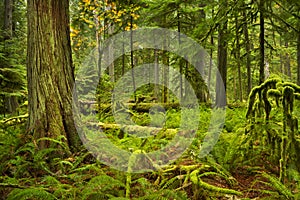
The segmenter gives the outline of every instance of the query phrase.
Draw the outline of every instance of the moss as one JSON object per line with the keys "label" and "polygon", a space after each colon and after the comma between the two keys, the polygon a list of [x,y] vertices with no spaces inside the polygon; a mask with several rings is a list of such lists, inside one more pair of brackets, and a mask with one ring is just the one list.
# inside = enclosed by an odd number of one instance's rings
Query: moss
{"label": "moss", "polygon": [[198,183],[199,186],[210,191],[217,193],[229,194],[241,196],[243,194],[240,192],[232,189],[228,189],[215,186],[202,181],[203,180],[199,180]]}
{"label": "moss", "polygon": [[[269,79],[259,86],[254,87],[249,96],[248,107],[246,116],[251,125],[250,130],[251,135],[247,139],[251,150],[252,146],[251,141],[255,141],[259,138],[264,140],[269,146],[280,166],[280,181],[283,182],[286,176],[287,171],[286,169],[288,164],[294,164],[300,167],[300,164],[296,163],[300,161],[300,157],[296,152],[300,149],[297,138],[298,130],[298,119],[293,114],[294,106],[294,102],[296,99],[300,99],[300,87],[294,83],[284,82],[278,78]],[[282,105],[282,131],[271,131],[275,129],[268,126],[271,114],[272,106],[268,98],[275,98],[277,107],[280,109]],[[266,120],[263,122],[255,119],[262,117],[264,115]],[[270,128],[261,129],[257,127],[263,125]]]}
{"label": "moss", "polygon": [[256,94],[260,91],[260,87],[259,86],[255,86],[257,87],[254,87],[251,91],[249,95],[247,110],[247,112],[246,117],[248,118],[253,115],[253,108],[255,101]]}
{"label": "moss", "polygon": [[276,89],[269,89],[267,92],[268,97],[273,97],[278,98],[282,96],[282,94],[280,90]]}
{"label": "moss", "polygon": [[284,87],[289,87],[293,88],[295,92],[299,93],[300,91],[300,86],[297,85],[293,83],[289,82],[285,82],[281,85]]}

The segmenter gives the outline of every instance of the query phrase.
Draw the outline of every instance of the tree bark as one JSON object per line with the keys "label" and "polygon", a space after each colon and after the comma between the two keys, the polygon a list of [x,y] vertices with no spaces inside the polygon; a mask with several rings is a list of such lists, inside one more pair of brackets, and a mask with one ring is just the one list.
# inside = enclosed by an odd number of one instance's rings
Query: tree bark
{"label": "tree bark", "polygon": [[264,81],[265,77],[264,72],[265,66],[264,59],[265,55],[264,46],[265,43],[264,38],[264,0],[260,0],[259,3],[260,21],[260,36],[259,34],[260,42],[260,54],[259,71],[259,84],[262,84]]}
{"label": "tree bark", "polygon": [[[226,89],[227,71],[227,43],[226,39],[227,39],[226,35],[227,31],[227,17],[225,16],[224,21],[223,23],[219,25],[218,42],[218,68],[220,75],[217,74],[216,93],[216,106],[221,108],[226,106],[226,96],[224,93],[226,94]],[[223,5],[227,5],[227,0],[225,0]],[[224,89],[225,91],[221,91],[223,90],[222,84],[224,84]],[[223,12],[224,16],[226,14]]]}
{"label": "tree bark", "polygon": [[5,14],[4,21],[4,39],[6,40],[11,39],[11,38],[13,34],[13,20],[12,16],[13,12],[13,0],[5,0],[5,12],[4,16]]}
{"label": "tree bark", "polygon": [[237,15],[236,18],[236,59],[237,63],[238,77],[238,96],[241,103],[243,99],[242,85],[241,68],[241,63],[240,48],[240,44],[239,27],[239,20]]}
{"label": "tree bark", "polygon": [[164,103],[168,103],[169,95],[169,90],[168,92],[169,86],[169,58],[166,52],[161,53],[163,54],[163,64],[167,67],[163,67],[163,81],[164,85],[163,90],[163,95],[162,99],[163,98],[162,102]]}
{"label": "tree bark", "polygon": [[[72,60],[69,23],[69,0],[52,0],[31,0],[27,2],[28,20],[28,46],[27,55],[28,59],[27,64],[29,114],[28,129],[33,135],[35,140],[44,137],[56,138],[64,135],[67,143],[73,152],[79,149],[81,143],[75,127],[72,111],[72,95],[74,80],[74,70],[72,66]],[[39,148],[46,148],[51,145],[45,142],[38,143]]]}
{"label": "tree bark", "polygon": [[251,56],[250,58],[251,53],[251,49],[249,36],[247,20],[246,7],[243,11],[244,22],[243,25],[243,30],[245,38],[246,56],[246,60],[247,78],[247,95],[249,95],[251,91],[252,87],[252,82],[251,65]]}
{"label": "tree bark", "polygon": [[[14,0],[4,0],[4,7],[5,5],[4,12],[4,30],[3,34],[4,48],[4,56],[9,59],[5,63],[1,63],[6,67],[9,68],[13,68],[15,67],[11,66],[10,61],[9,61],[12,57],[11,53],[12,54],[10,46],[11,46],[10,41],[13,37],[13,14]],[[17,96],[13,95],[8,95],[10,96],[5,96],[5,100],[4,104],[6,108],[4,112],[7,112],[11,114],[15,114],[18,107],[18,100]],[[13,92],[16,88],[11,88],[9,89]]]}
{"label": "tree bark", "polygon": [[[290,78],[292,77],[291,72],[291,70],[290,57],[289,53],[285,53],[285,63],[284,61],[285,69],[285,75],[286,75]],[[285,43],[285,47],[288,48],[289,46],[287,40]]]}
{"label": "tree bark", "polygon": [[297,84],[300,85],[300,22],[298,22],[298,25],[299,29],[297,35],[298,35],[297,44]]}

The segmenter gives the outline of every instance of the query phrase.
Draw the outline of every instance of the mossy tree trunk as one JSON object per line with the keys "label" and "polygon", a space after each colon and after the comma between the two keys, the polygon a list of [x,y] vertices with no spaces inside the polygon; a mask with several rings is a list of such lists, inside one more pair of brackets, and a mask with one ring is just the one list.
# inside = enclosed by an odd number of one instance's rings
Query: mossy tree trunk
{"label": "mossy tree trunk", "polygon": [[298,35],[297,38],[297,84],[300,85],[300,23],[298,20],[298,25],[299,29],[297,35]]}
{"label": "mossy tree trunk", "polygon": [[[28,17],[28,39],[27,66],[29,114],[28,130],[32,133],[35,140],[44,137],[56,138],[63,135],[67,140],[68,145],[73,152],[79,149],[80,144],[80,140],[77,134],[72,113],[72,90],[74,82],[74,70],[72,66],[72,58],[70,41],[69,16],[69,0],[30,0],[27,5]],[[40,149],[50,146],[45,142],[37,143]]]}

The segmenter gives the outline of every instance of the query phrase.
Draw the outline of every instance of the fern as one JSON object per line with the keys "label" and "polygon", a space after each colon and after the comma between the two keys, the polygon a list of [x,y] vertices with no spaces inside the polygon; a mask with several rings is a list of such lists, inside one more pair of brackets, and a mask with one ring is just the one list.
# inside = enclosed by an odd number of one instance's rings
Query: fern
{"label": "fern", "polygon": [[269,185],[268,183],[264,183],[275,189],[276,191],[287,199],[294,199],[294,196],[290,190],[277,178],[264,172],[262,172],[261,175],[269,181]]}
{"label": "fern", "polygon": [[177,191],[169,189],[163,189],[165,190],[154,191],[151,194],[143,196],[143,197],[134,198],[134,199],[139,200],[165,200],[174,199],[183,200],[187,200],[189,199],[187,195],[184,191]]}
{"label": "fern", "polygon": [[102,194],[108,194],[117,195],[120,188],[125,188],[125,184],[120,181],[109,176],[104,174],[105,175],[100,175],[93,178],[89,181],[82,192],[83,194],[83,199],[85,199],[92,195],[96,193],[99,195]]}
{"label": "fern", "polygon": [[23,200],[32,199],[49,200],[56,200],[57,198],[52,194],[48,192],[41,188],[30,188],[26,189],[16,189],[12,190],[12,192],[8,195],[7,200]]}
{"label": "fern", "polygon": [[180,186],[180,181],[184,179],[183,178],[186,176],[184,175],[178,175],[176,176],[171,178],[164,183],[162,189],[175,189]]}

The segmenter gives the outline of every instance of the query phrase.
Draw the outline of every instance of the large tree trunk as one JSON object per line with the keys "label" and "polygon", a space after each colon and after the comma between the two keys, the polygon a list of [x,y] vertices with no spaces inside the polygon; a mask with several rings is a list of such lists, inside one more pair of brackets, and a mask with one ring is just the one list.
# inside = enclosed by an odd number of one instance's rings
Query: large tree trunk
{"label": "large tree trunk", "polygon": [[[28,86],[29,117],[28,130],[33,133],[34,139],[38,139],[44,137],[56,138],[62,135],[66,138],[69,146],[72,151],[77,151],[80,145],[80,140],[77,134],[72,113],[72,92],[74,81],[74,70],[72,66],[72,58],[70,41],[69,18],[69,0],[30,0],[27,5],[28,15],[28,50],[27,54],[28,58],[27,66]],[[50,145],[45,142],[38,143],[40,148],[46,148]]]}

